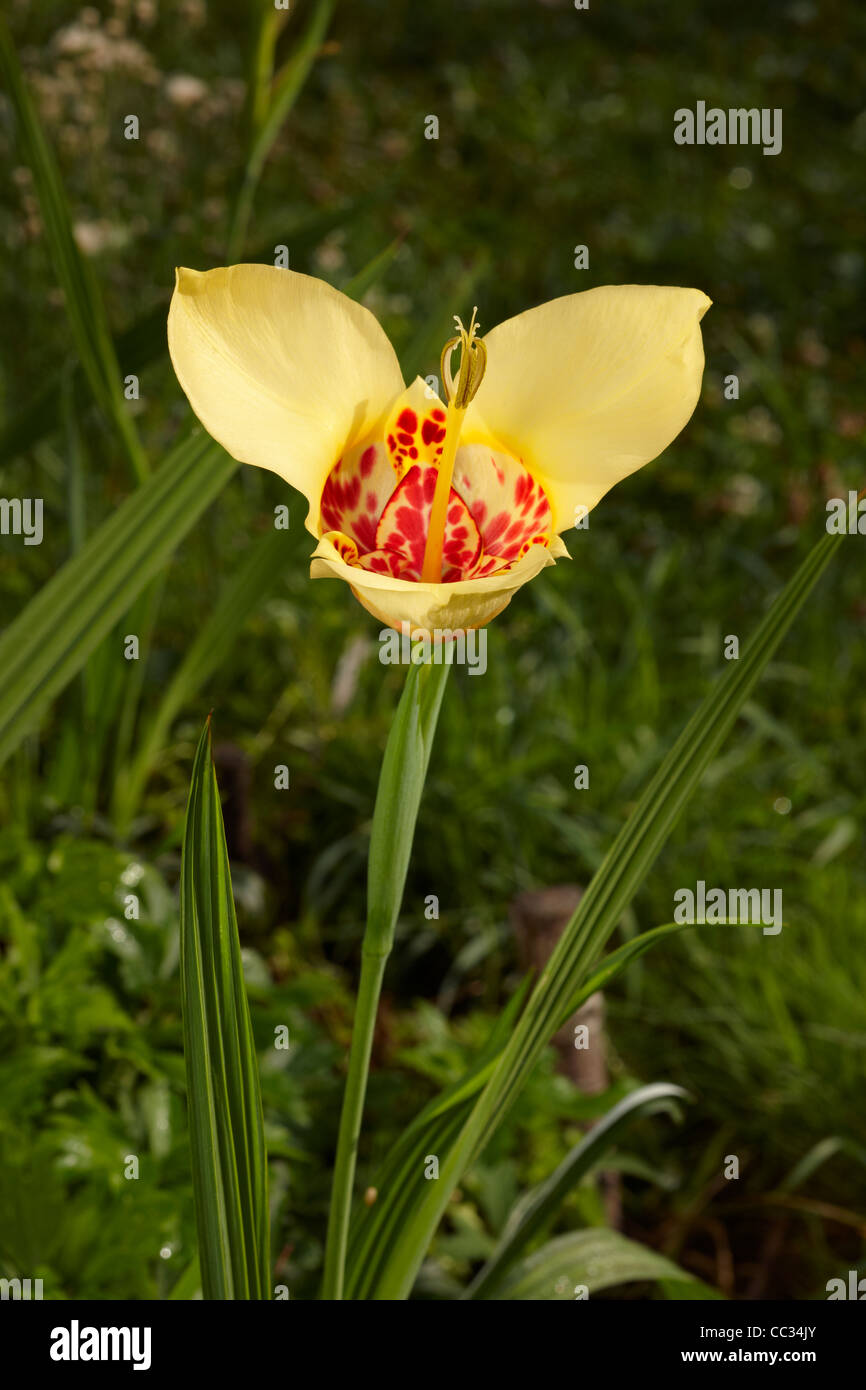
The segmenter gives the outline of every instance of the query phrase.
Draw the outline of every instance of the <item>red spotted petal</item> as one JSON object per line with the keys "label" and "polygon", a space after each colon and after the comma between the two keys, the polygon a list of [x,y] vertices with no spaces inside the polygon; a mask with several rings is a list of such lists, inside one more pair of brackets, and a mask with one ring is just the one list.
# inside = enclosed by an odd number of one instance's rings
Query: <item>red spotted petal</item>
{"label": "red spotted petal", "polygon": [[[377,573],[417,582],[420,578],[446,418],[444,407],[419,389],[405,395],[391,413],[386,441],[357,447],[337,462],[326,482],[320,506],[324,533],[346,563]],[[478,443],[459,447],[449,501],[443,551],[442,582],[491,577],[508,571],[535,545],[549,545],[552,533],[552,513],[543,490],[519,460]]]}
{"label": "red spotted petal", "polygon": [[344,562],[355,565],[359,564],[359,554],[358,547],[354,540],[336,529],[326,533],[323,538],[331,542]]}
{"label": "red spotted petal", "polygon": [[507,572],[535,545],[549,546],[549,535],[538,535],[524,542],[517,556],[513,559],[505,560],[495,555],[489,555],[483,552],[476,568],[472,575],[466,577],[477,578],[489,577]]}
{"label": "red spotted petal", "polygon": [[455,487],[465,500],[479,531],[485,556],[493,556],[513,564],[537,538],[549,541],[552,528],[552,514],[545,492],[520,461],[506,454],[492,451],[480,445],[465,445],[458,448],[453,479]]}
{"label": "red spotted petal", "polygon": [[382,443],[372,443],[363,448],[357,448],[338,461],[327,478],[321,500],[321,517],[323,529],[337,531],[351,537],[363,553],[376,547],[376,528],[383,511],[396,485],[397,479],[386,448]]}
{"label": "red spotted petal", "polygon": [[[413,573],[403,577],[420,578],[437,474],[436,467],[415,465],[406,473],[384,510],[377,529],[377,546],[382,549],[399,552],[407,558]],[[469,577],[481,553],[481,542],[478,530],[462,498],[452,487],[449,498],[443,549],[442,581],[450,582]]]}
{"label": "red spotted petal", "polygon": [[386,426],[386,445],[398,478],[402,479],[416,463],[437,463],[442,451],[446,435],[446,412],[438,398],[428,400],[424,391],[411,392],[412,404],[408,404],[405,396],[396,406]]}
{"label": "red spotted petal", "polygon": [[417,576],[408,557],[401,552],[395,550],[375,549],[360,556],[356,563],[360,567],[375,573],[389,575],[394,578],[401,578],[409,580],[416,580]]}

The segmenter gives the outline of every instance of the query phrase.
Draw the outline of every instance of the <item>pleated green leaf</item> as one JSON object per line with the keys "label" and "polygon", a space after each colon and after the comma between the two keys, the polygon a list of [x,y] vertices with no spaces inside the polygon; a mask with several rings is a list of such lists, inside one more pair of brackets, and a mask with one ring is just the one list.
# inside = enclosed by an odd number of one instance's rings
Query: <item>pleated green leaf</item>
{"label": "pleated green leaf", "polygon": [[591,1228],[555,1238],[521,1262],[492,1297],[497,1300],[521,1301],[572,1300],[578,1296],[576,1291],[585,1288],[590,1296],[606,1289],[634,1282],[671,1280],[680,1285],[695,1284],[700,1290],[698,1297],[717,1297],[703,1283],[665,1257],[607,1228]]}
{"label": "pleated green leaf", "polygon": [[269,1299],[270,1276],[266,1158],[258,1067],[243,976],[230,873],[208,720],[198,745],[192,775],[184,838],[181,878],[180,955],[184,1040],[194,1195],[203,1296],[207,1299]]}
{"label": "pleated green leaf", "polygon": [[197,429],[168,456],[159,471],[133,493],[26,606],[0,638],[0,763],[37,723],[47,703],[66,685],[169,557],[240,465]]}
{"label": "pleated green leaf", "polygon": [[739,660],[730,662],[673,747],[614,842],[566,928],[495,1069],[457,1137],[440,1160],[439,1181],[430,1182],[393,1237],[387,1261],[370,1295],[378,1299],[407,1298],[421,1263],[454,1188],[510,1108],[557,1026],[567,1017],[580,987],[649,871],[683,809],[728,733],[766,666],[836,552],[842,537],[824,534],[769,609]]}

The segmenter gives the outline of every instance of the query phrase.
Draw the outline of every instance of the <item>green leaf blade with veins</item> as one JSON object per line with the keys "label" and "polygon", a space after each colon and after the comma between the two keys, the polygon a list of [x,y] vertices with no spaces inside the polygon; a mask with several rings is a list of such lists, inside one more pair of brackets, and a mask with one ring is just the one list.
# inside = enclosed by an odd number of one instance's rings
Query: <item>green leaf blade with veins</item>
{"label": "green leaf blade with veins", "polygon": [[269,1299],[270,1272],[266,1157],[258,1066],[244,982],[228,859],[208,721],[199,741],[192,774],[182,857],[180,933],[183,1022],[194,1192],[203,1295],[207,1299]]}

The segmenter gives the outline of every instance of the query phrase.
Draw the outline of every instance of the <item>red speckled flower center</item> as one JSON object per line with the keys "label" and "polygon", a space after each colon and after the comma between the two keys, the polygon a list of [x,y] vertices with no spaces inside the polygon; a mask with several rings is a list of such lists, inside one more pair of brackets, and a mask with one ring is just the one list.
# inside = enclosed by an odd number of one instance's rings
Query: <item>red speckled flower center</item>
{"label": "red speckled flower center", "polygon": [[[334,466],[326,481],[321,500],[321,529],[348,564],[413,582],[420,580],[437,472],[445,434],[445,411],[437,401],[423,412],[403,404],[388,423],[384,440],[351,450]],[[552,529],[552,513],[543,489],[518,459],[475,443],[458,447],[447,511],[442,562],[442,582],[490,577],[508,570],[535,544],[549,545]]]}

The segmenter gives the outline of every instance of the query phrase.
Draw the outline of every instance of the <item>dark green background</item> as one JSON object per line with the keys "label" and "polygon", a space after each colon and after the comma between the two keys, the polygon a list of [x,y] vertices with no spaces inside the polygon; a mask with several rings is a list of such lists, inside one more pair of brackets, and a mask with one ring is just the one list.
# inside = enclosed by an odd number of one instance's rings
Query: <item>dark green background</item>
{"label": "dark green background", "polygon": [[[587,880],[643,784],[722,666],[723,636],[747,634],[823,528],[825,498],[863,486],[865,19],[855,4],[662,4],[402,3],[339,4],[325,47],[265,169],[248,234],[249,260],[287,243],[292,267],[344,285],[398,237],[400,247],[365,298],[414,370],[434,371],[451,316],[478,307],[482,328],[554,296],[620,281],[696,285],[707,293],[705,390],[691,423],[662,457],[616,489],[568,541],[574,560],[542,573],[491,627],[486,677],[455,673],[446,696],[374,1058],[361,1182],[434,1086],[460,1074],[519,976],[507,905],[523,888]],[[166,1294],[193,1251],[174,942],[180,831],[195,738],[212,707],[240,921],[262,1054],[279,1272],[298,1297],[314,1295],[364,903],[364,868],[376,776],[401,673],[376,661],[377,625],[337,583],[308,581],[301,505],[276,478],[244,468],[175,555],[144,643],[140,721],[152,716],[170,675],[280,500],[292,502],[292,563],[274,579],[228,659],[176,720],[132,826],[121,836],[111,810],[126,764],[115,756],[127,669],[118,630],[3,771],[0,793],[0,1272],[38,1277],[59,1297],[142,1297]],[[824,1297],[824,1281],[862,1262],[866,1218],[864,1105],[864,538],[853,537],[772,666],[636,903],[625,933],[670,920],[674,890],[695,884],[781,887],[787,926],[775,939],[737,928],[678,938],[634,967],[608,997],[611,1094],[587,1101],[545,1064],[453,1205],[426,1275],[429,1293],[465,1279],[516,1193],[548,1174],[590,1116],[636,1081],[677,1080],[694,1094],[681,1127],[653,1119],[630,1137],[622,1179],[625,1228],[736,1297]],[[121,346],[143,342],[139,431],[156,462],[177,437],[189,412],[165,356],[161,323],[177,265],[219,266],[244,155],[243,87],[252,5],[9,5],[9,23],[106,299]],[[45,497],[45,542],[37,549],[0,537],[0,612],[7,623],[70,553],[69,460],[78,436],[90,531],[130,492],[128,465],[81,383],[71,418],[45,431],[21,413],[75,356],[8,104],[0,109],[3,324],[0,382],[2,495]],[[674,145],[673,111],[696,104],[783,108],[783,151]],[[794,1166],[824,1139],[829,1157],[792,1195],[778,1193]],[[563,1214],[564,1227],[604,1218],[597,1192],[582,1188]],[[333,708],[334,675],[346,655],[359,664],[346,709]],[[187,107],[171,100],[178,73],[198,77],[206,90]],[[285,1021],[294,1041],[287,1065],[276,1065],[268,1041]],[[286,58],[310,7],[299,2],[277,50]],[[143,899],[140,923],[121,921],[130,882]],[[291,792],[273,791],[274,764],[291,765]],[[142,1156],[138,1183],[123,1179],[125,1154]],[[728,1153],[740,1155],[739,1183],[720,1177]],[[141,140],[123,140],[123,116],[139,115]],[[572,789],[576,763],[591,767],[589,791]],[[740,400],[723,400],[722,380],[737,373]],[[589,270],[574,270],[574,245],[589,246]],[[424,920],[427,894],[439,894],[440,920]],[[439,116],[439,141],[422,138],[427,114]]]}

